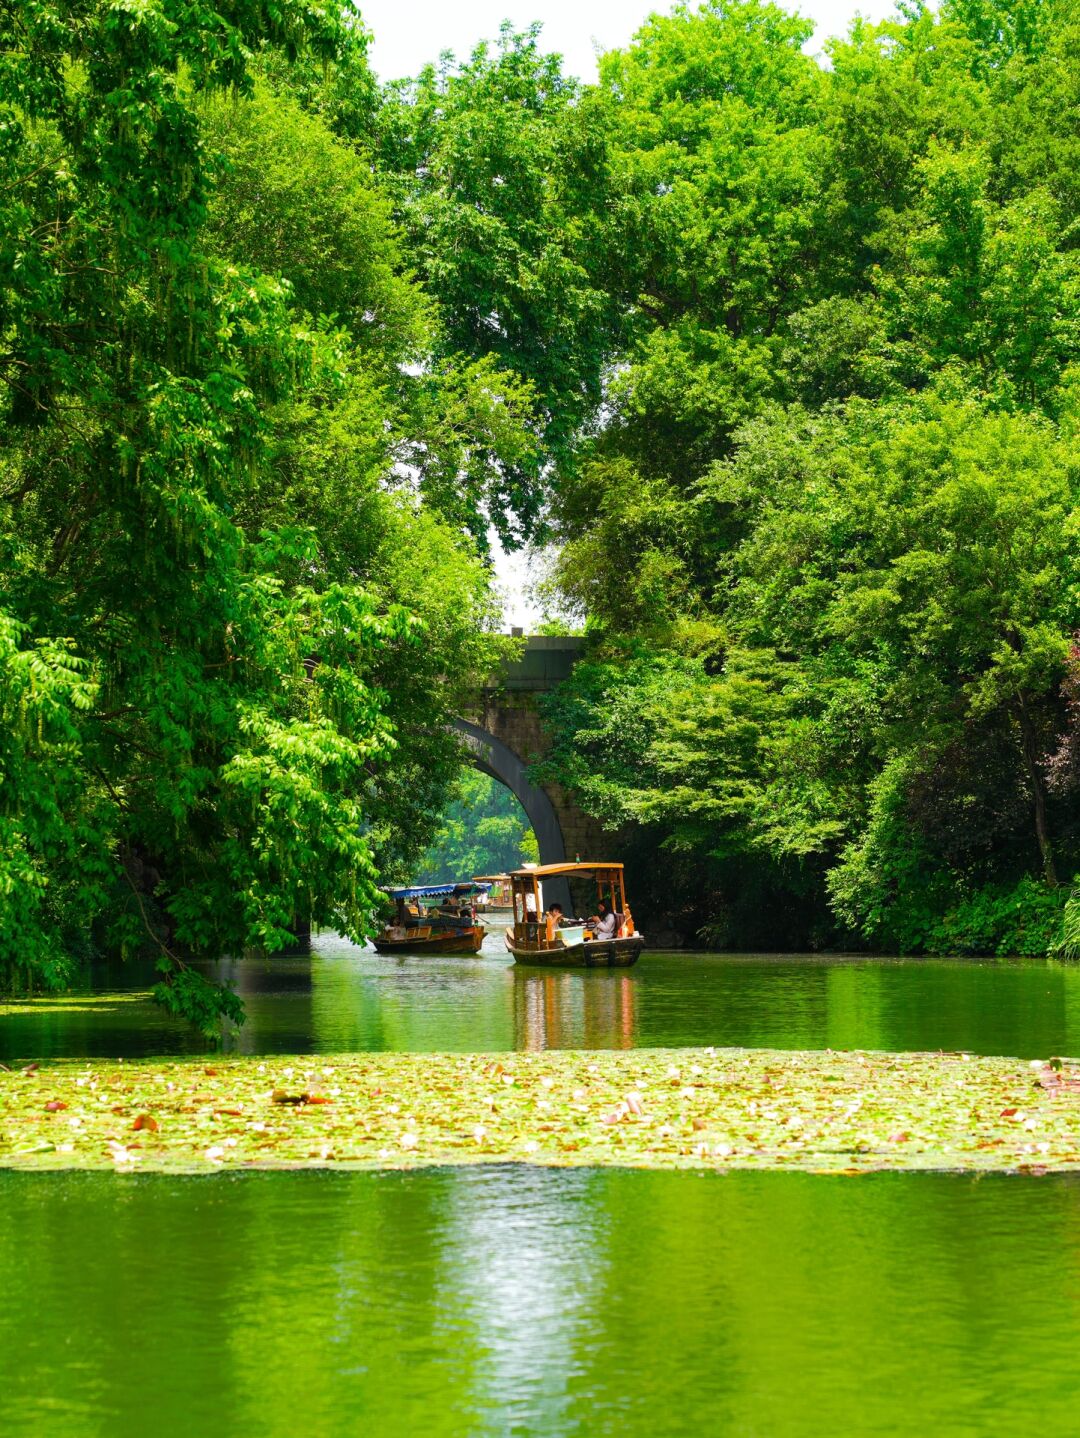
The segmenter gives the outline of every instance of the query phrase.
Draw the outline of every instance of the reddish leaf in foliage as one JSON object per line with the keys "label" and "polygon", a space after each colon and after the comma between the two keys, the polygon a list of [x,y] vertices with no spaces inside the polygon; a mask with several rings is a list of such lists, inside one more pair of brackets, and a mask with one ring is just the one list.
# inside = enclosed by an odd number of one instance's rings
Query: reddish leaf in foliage
{"label": "reddish leaf in foliage", "polygon": [[302,1096],[301,1101],[311,1104],[328,1104],[331,1100],[321,1093],[313,1092],[308,1092]]}
{"label": "reddish leaf in foliage", "polygon": [[215,1068],[207,1066],[208,1067],[204,1067],[204,1074],[210,1076],[217,1076],[218,1070]]}
{"label": "reddish leaf in foliage", "polygon": [[135,1118],[132,1127],[135,1131],[146,1130],[150,1132],[157,1132],[159,1128],[158,1121],[151,1114],[141,1113]]}
{"label": "reddish leaf in foliage", "polygon": [[57,1112],[67,1109],[68,1105],[64,1102],[59,1100],[51,1100],[44,1105],[47,1112]]}
{"label": "reddish leaf in foliage", "polygon": [[1009,1107],[1002,1110],[999,1116],[1005,1118],[1013,1117],[1018,1110],[1014,1107]]}

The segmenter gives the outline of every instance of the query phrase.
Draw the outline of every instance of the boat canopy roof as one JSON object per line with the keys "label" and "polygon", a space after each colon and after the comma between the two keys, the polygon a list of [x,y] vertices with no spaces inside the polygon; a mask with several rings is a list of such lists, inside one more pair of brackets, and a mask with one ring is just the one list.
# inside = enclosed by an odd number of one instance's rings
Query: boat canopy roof
{"label": "boat canopy roof", "polygon": [[539,865],[515,871],[510,875],[514,879],[539,878],[577,873],[590,873],[600,871],[623,871],[623,863],[594,861]]}
{"label": "boat canopy roof", "polygon": [[496,883],[506,883],[511,876],[507,873],[490,875],[475,876],[472,882],[478,885],[489,887]]}
{"label": "boat canopy roof", "polygon": [[408,899],[434,897],[459,897],[488,891],[492,885],[485,882],[470,881],[456,884],[425,885],[406,887],[384,887],[383,892],[393,899]]}

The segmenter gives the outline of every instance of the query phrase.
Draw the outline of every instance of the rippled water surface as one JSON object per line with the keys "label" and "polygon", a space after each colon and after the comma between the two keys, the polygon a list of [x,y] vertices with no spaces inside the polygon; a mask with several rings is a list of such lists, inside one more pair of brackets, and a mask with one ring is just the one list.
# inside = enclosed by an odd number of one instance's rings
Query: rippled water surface
{"label": "rippled water surface", "polygon": [[175,1435],[641,1435],[1073,1434],[1080,1409],[1080,1184],[1064,1179],[889,1175],[850,1179],[787,1174],[702,1175],[502,1168],[381,1174],[278,1173],[197,1179],[0,1173],[0,1426],[6,1438]]}
{"label": "rippled water surface", "polygon": [[[385,957],[324,935],[312,955],[223,964],[217,973],[233,981],[245,999],[249,1021],[225,1046],[245,1053],[372,1050],[483,1051],[549,1047],[588,1048],[718,1045],[913,1050],[956,1049],[1021,1056],[1080,1055],[1080,967],[1041,961],[892,960],[798,955],[763,956],[648,954],[631,970],[551,973],[515,967],[493,939],[477,957]],[[164,1014],[120,998],[0,1017],[0,1057],[119,1056],[197,1051],[203,1044]]]}

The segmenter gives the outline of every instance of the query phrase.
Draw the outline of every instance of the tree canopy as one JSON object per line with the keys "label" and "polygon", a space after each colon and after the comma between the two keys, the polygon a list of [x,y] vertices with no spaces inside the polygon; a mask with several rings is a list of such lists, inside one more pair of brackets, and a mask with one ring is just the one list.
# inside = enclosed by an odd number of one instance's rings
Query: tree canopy
{"label": "tree canopy", "polygon": [[[428,301],[410,277],[388,204],[357,155],[319,118],[257,79],[254,56],[360,62],[346,15],[299,5],[232,5],[222,14],[179,2],[126,7],[89,2],[9,7],[3,17],[4,184],[0,195],[4,416],[0,452],[0,976],[61,982],[72,956],[95,950],[149,950],[159,958],[162,1000],[207,1025],[237,1001],[201,981],[191,961],[225,951],[281,947],[298,924],[321,923],[363,936],[380,876],[422,850],[460,759],[442,724],[460,686],[491,659],[485,632],[494,620],[484,567],[468,532],[480,525],[467,485],[458,485],[452,515],[425,501],[428,473],[481,475],[501,447],[525,444],[512,387],[433,355]],[[406,385],[402,366],[423,369],[423,379]],[[462,420],[487,408],[492,425]]]}
{"label": "tree canopy", "polygon": [[462,770],[457,781],[455,796],[444,812],[429,849],[416,863],[416,882],[438,883],[463,882],[475,876],[500,874],[519,868],[523,863],[540,861],[537,842],[524,811],[510,792],[497,781],[470,767]]}
{"label": "tree canopy", "polygon": [[573,780],[586,805],[642,848],[673,852],[672,890],[694,895],[683,930],[736,943],[869,943],[889,947],[1043,952],[1060,939],[1065,887],[1080,863],[1075,807],[1075,636],[1080,627],[1077,557],[1078,193],[1061,160],[1075,145],[1077,23],[1072,7],[1054,1],[919,7],[830,43],[827,69],[804,52],[807,26],[772,4],[718,1],[649,20],[626,49],[602,59],[600,86],[611,114],[604,229],[622,279],[623,324],[605,364],[605,414],[554,495],[556,590],[589,622],[593,659],[548,706],[555,746],[547,770]]}

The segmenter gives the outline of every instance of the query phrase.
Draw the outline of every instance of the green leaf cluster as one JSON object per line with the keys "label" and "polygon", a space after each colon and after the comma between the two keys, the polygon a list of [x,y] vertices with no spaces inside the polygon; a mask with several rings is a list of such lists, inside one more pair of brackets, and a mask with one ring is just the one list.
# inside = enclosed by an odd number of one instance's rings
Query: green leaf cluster
{"label": "green leaf cluster", "polygon": [[612,118],[605,96],[563,76],[559,57],[541,52],[538,24],[518,34],[506,23],[495,45],[481,43],[461,65],[448,55],[414,79],[387,86],[377,118],[376,158],[395,196],[411,259],[436,305],[440,354],[450,361],[470,361],[527,400],[532,445],[505,457],[490,493],[490,518],[504,545],[514,548],[541,529],[548,482],[559,469],[574,469],[577,437],[592,419],[602,396],[601,371],[619,320],[617,296],[607,274],[612,260],[602,221]]}

